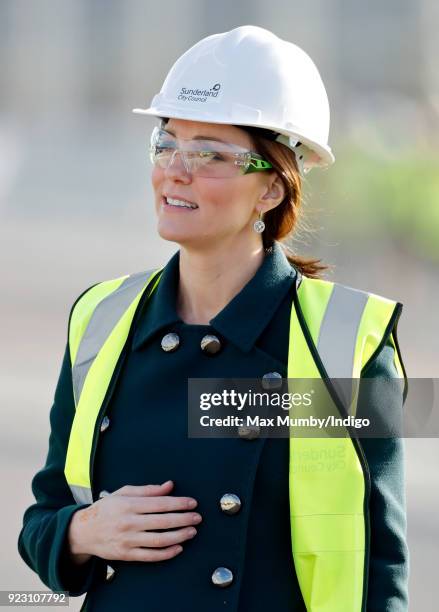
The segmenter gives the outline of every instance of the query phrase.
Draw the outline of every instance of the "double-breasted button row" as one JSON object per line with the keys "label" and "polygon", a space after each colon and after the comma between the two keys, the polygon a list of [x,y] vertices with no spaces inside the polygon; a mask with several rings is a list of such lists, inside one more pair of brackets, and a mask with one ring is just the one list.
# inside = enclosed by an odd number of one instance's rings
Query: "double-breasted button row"
{"label": "double-breasted button row", "polygon": [[[241,508],[241,500],[236,494],[230,493],[225,493],[220,500],[220,506],[222,511],[227,514],[230,515],[236,514]],[[213,585],[220,587],[228,587],[233,581],[233,573],[228,567],[218,567],[213,571],[211,578]]]}
{"label": "double-breasted button row", "polygon": [[[219,339],[216,335],[211,334],[207,334],[201,339],[200,346],[202,351],[207,355],[213,355],[217,353],[221,350],[221,343]],[[166,334],[161,341],[161,348],[166,352],[172,352],[178,349],[180,345],[180,339],[177,333],[172,332]]]}

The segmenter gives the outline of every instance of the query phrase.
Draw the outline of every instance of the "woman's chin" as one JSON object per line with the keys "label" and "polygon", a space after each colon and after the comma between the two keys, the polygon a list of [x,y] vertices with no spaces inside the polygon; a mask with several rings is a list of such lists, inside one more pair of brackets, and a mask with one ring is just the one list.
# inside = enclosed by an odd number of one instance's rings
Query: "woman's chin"
{"label": "woman's chin", "polygon": [[163,240],[174,242],[183,247],[194,250],[201,251],[209,250],[216,241],[214,236],[202,236],[188,232],[179,231],[168,228],[162,228],[158,227],[158,233]]}
{"label": "woman's chin", "polygon": [[157,229],[158,233],[162,239],[169,241],[176,242],[183,244],[192,242],[197,239],[197,236],[190,232],[182,231],[182,228],[173,228],[159,224]]}

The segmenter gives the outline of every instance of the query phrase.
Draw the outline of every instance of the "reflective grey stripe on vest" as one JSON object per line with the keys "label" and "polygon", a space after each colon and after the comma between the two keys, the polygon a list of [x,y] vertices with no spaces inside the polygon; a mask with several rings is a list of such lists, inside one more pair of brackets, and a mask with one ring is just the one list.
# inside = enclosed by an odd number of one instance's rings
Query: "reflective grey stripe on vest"
{"label": "reflective grey stripe on vest", "polygon": [[74,399],[77,407],[87,374],[96,356],[104,344],[114,327],[150,277],[158,269],[136,273],[126,278],[117,289],[102,299],[96,307],[92,315],[79,345],[75,363],[72,369],[72,376]]}
{"label": "reflective grey stripe on vest", "polygon": [[92,493],[90,488],[73,485],[69,485],[70,489],[75,500],[77,504],[92,504],[93,500]]}
{"label": "reflective grey stripe on vest", "polygon": [[334,385],[346,408],[349,407],[352,394],[352,380],[355,348],[361,319],[369,297],[368,293],[341,285],[335,284],[328,303],[322,322],[317,343],[317,350],[328,374]]}

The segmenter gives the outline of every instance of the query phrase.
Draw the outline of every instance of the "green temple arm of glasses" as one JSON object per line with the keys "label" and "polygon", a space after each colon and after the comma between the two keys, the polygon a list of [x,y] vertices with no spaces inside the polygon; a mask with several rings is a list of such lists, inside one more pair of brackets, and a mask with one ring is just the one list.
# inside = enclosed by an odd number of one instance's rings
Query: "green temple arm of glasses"
{"label": "green temple arm of glasses", "polygon": [[273,167],[271,163],[259,158],[252,156],[250,159],[250,163],[248,168],[245,173],[246,174],[253,172],[257,172],[263,170],[268,169]]}

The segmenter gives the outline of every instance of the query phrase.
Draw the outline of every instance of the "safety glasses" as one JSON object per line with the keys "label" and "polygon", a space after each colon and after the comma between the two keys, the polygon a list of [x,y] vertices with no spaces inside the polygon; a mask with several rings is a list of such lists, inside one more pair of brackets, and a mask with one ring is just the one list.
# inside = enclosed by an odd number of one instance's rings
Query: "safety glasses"
{"label": "safety glasses", "polygon": [[[272,168],[271,164],[263,159],[260,155],[234,144],[214,140],[188,139],[177,139],[167,131],[159,127],[155,127],[151,135],[150,150],[150,159],[153,164],[163,169],[167,169],[174,160],[178,150],[186,172],[194,176],[209,178],[232,178],[237,176],[266,170]],[[178,146],[179,142],[184,142],[184,147]]]}

